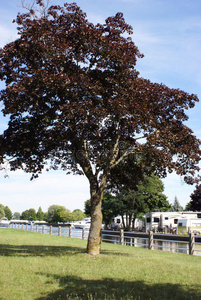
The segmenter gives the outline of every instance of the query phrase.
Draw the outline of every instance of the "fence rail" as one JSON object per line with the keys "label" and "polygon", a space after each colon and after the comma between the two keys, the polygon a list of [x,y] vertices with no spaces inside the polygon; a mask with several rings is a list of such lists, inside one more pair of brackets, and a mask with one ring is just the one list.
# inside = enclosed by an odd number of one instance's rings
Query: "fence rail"
{"label": "fence rail", "polygon": [[201,255],[201,236],[197,236],[192,233],[188,235],[181,235],[165,234],[153,233],[151,230],[149,233],[135,232],[127,232],[123,230],[118,231],[102,230],[102,241],[107,242],[130,246],[147,248],[151,250],[159,250],[184,253],[192,255]]}
{"label": "fence rail", "polygon": [[[175,252],[180,253],[185,253],[191,255],[196,255],[201,256],[201,236],[196,236],[192,231],[190,234],[186,235],[169,234],[153,233],[151,230],[149,233],[139,232],[128,232],[121,229],[120,231],[102,230],[102,241],[105,242],[137,247],[147,248],[151,250],[159,250]],[[86,229],[74,229],[69,226],[67,227],[63,226],[43,225],[13,223],[9,225],[8,224],[7,228],[17,229],[54,235],[85,239],[87,239],[89,231]]]}

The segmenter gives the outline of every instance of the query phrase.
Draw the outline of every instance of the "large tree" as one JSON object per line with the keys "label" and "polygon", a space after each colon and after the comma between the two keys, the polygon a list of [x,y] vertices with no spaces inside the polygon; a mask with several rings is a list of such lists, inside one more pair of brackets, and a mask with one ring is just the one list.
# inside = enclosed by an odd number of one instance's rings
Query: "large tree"
{"label": "large tree", "polygon": [[11,171],[21,168],[26,172],[32,173],[32,178],[37,177],[45,167],[61,168],[67,172],[72,172],[86,175],[89,181],[91,197],[91,215],[92,221],[88,241],[87,252],[94,255],[100,253],[102,216],[101,211],[101,201],[111,171],[121,162],[129,157],[136,161],[139,154],[143,153],[146,160],[142,166],[154,164],[160,174],[165,175],[167,171],[175,170],[179,174],[183,175],[186,182],[193,183],[200,158],[199,142],[188,127],[184,123],[188,118],[184,110],[193,107],[197,99],[196,95],[190,95],[178,89],[171,89],[164,85],[153,83],[140,77],[135,68],[137,58],[143,57],[130,37],[133,28],[125,22],[122,13],[118,13],[113,17],[107,18],[104,24],[93,24],[88,21],[85,13],[75,4],[64,4],[64,7],[52,6],[45,10],[43,0],[35,1],[43,13],[38,13],[39,9],[32,8],[25,14],[18,14],[16,21],[18,25],[19,38],[13,42],[7,44],[0,52],[0,79],[5,80],[6,88],[0,92],[0,99],[4,104],[3,113],[10,118],[7,129],[1,137],[0,162],[9,159]]}

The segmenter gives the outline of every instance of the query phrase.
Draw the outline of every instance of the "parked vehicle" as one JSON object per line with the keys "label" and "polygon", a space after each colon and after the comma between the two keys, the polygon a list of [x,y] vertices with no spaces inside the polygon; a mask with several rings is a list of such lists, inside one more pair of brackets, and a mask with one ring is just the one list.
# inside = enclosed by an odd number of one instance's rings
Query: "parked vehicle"
{"label": "parked vehicle", "polygon": [[155,230],[155,229],[160,230],[158,231],[165,229],[163,228],[168,228],[174,230],[176,230],[178,225],[178,220],[183,219],[201,219],[201,213],[197,212],[147,212],[145,216],[145,223],[146,231]]}
{"label": "parked vehicle", "polygon": [[191,218],[187,218],[183,219],[179,219],[178,222],[178,232],[181,233],[186,233],[191,231],[197,234],[200,234],[201,232],[201,219],[197,218],[189,219]]}

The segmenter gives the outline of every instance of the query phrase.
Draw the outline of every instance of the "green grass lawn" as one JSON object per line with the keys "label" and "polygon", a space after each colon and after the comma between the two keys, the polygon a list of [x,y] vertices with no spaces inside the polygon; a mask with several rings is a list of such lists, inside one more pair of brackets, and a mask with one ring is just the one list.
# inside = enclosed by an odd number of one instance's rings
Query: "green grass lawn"
{"label": "green grass lawn", "polygon": [[154,251],[126,246],[113,245],[104,243],[102,245],[102,255],[95,257],[88,256],[85,251],[86,247],[86,241],[78,239],[73,239],[69,238],[9,229],[0,229],[0,299],[20,300],[25,299],[113,299],[158,299],[162,300],[169,299],[201,299],[201,257],[190,256],[183,254],[177,254],[159,251]]}

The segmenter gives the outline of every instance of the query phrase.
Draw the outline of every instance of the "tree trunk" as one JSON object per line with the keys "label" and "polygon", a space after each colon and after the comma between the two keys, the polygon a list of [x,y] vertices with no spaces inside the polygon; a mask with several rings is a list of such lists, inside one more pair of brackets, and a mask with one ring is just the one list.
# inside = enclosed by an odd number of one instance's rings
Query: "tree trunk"
{"label": "tree trunk", "polygon": [[126,226],[125,224],[124,215],[124,214],[121,214],[123,226],[124,230]]}
{"label": "tree trunk", "polygon": [[101,209],[102,205],[103,189],[95,187],[97,189],[91,188],[91,225],[89,233],[87,249],[87,253],[91,255],[95,255],[100,254],[101,246],[101,239],[102,219],[102,211]]}

